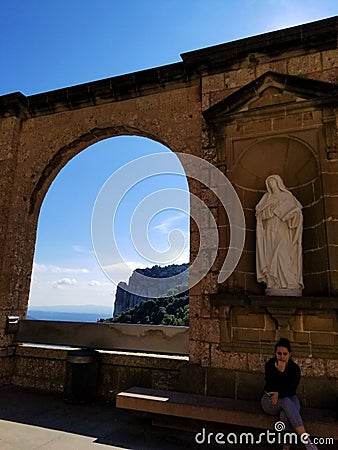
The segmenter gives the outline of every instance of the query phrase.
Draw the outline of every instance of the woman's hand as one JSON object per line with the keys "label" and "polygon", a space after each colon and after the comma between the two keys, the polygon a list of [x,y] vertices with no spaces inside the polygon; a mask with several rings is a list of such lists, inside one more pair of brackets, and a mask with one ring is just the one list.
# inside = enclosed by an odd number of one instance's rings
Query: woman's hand
{"label": "woman's hand", "polygon": [[276,405],[276,404],[278,400],[279,395],[278,392],[269,392],[270,396],[270,400],[272,405]]}
{"label": "woman's hand", "polygon": [[287,362],[286,361],[278,360],[275,363],[275,367],[276,367],[278,371],[283,372],[284,372],[284,371],[286,367]]}

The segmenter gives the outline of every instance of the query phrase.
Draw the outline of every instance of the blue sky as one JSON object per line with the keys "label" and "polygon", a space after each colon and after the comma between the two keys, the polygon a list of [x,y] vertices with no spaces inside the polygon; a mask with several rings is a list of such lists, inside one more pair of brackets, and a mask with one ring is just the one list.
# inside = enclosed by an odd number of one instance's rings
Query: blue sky
{"label": "blue sky", "polygon": [[[337,0],[123,0],[0,0],[0,60],[1,72],[0,95],[19,91],[28,95],[114,76],[180,61],[180,53],[214,45],[336,15],[338,11]],[[136,158],[152,153],[170,151],[159,144],[143,138],[117,137],[91,146],[72,160],[58,175],[45,198],[40,215],[30,299],[30,305],[83,304],[113,305],[115,286],[104,274],[96,261],[91,240],[91,217],[95,200],[103,185],[117,169]],[[175,263],[187,261],[189,243],[187,215],[172,209],[157,215],[151,222],[149,229],[154,246],[164,250],[167,245],[168,231],[179,228],[185,239],[185,249]],[[186,182],[179,176],[159,175],[138,185],[124,200],[131,210],[145,196],[157,189],[176,186],[186,189]],[[133,268],[142,264],[142,259],[131,253],[125,256],[130,263],[130,271],[116,274],[117,279],[127,280]],[[124,232],[129,219],[127,215],[116,224],[122,248],[127,249],[128,234]]]}

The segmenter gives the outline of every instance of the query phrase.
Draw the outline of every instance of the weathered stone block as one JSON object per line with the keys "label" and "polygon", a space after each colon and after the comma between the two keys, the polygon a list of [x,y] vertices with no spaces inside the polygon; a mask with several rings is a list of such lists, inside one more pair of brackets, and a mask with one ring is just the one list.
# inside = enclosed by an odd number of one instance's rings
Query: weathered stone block
{"label": "weathered stone block", "polygon": [[259,407],[259,401],[263,392],[264,386],[264,375],[262,374],[242,372],[236,372],[236,386],[237,398],[241,399],[252,400],[257,400],[257,407]]}
{"label": "weathered stone block", "polygon": [[326,314],[328,315],[322,315],[322,313],[319,317],[319,315],[305,315],[303,319],[303,329],[306,331],[335,331],[335,317],[332,315]]}
{"label": "weathered stone block", "polygon": [[310,341],[310,333],[308,332],[295,331],[294,334],[294,338],[295,342],[297,342],[303,344],[308,344]]}
{"label": "weathered stone block", "polygon": [[239,327],[242,328],[264,328],[265,323],[263,314],[247,313],[245,314],[239,314],[233,317],[233,326]]}
{"label": "weathered stone block", "polygon": [[239,328],[233,331],[234,335],[234,339],[241,341],[252,341],[259,342],[260,334],[260,330],[258,329]]}
{"label": "weathered stone block", "polygon": [[116,395],[119,391],[118,386],[118,367],[105,364],[101,366],[99,372],[99,379],[98,386],[99,394],[103,396],[108,397]]}
{"label": "weathered stone block", "polygon": [[322,69],[321,58],[320,53],[312,53],[307,55],[290,58],[287,65],[287,69],[289,74],[298,75],[307,75]]}
{"label": "weathered stone block", "polygon": [[273,123],[271,118],[267,118],[263,119],[254,121],[248,121],[244,126],[244,131],[247,133],[253,132],[257,133],[264,132],[268,132],[272,131],[273,127]]}
{"label": "weathered stone block", "polygon": [[331,69],[337,69],[337,60],[336,51],[334,50],[327,50],[322,52],[322,62],[323,68],[324,70]]}
{"label": "weathered stone block", "polygon": [[258,64],[256,68],[256,76],[258,77],[269,71],[273,71],[282,73],[286,73],[287,71],[287,59],[283,59],[281,60],[277,60],[269,62]]}
{"label": "weathered stone block", "polygon": [[248,354],[248,366],[249,372],[255,372],[264,373],[265,365],[267,359],[266,355],[251,353],[253,354]]}
{"label": "weathered stone block", "polygon": [[199,364],[203,367],[207,367],[210,366],[210,344],[208,343],[203,342],[195,340],[190,340],[189,343],[189,360],[191,364]]}
{"label": "weathered stone block", "polygon": [[304,273],[308,273],[321,272],[328,269],[327,252],[327,247],[319,248],[305,254],[304,256],[303,263]]}
{"label": "weathered stone block", "polygon": [[330,172],[332,173],[327,173],[323,174],[322,180],[323,186],[323,193],[325,196],[336,195],[337,193],[337,179],[338,173],[336,172]]}
{"label": "weathered stone block", "polygon": [[304,395],[304,406],[318,408],[336,409],[336,400],[337,384],[333,380],[325,378],[309,377],[303,377]]}
{"label": "weathered stone block", "polygon": [[204,94],[216,91],[223,90],[224,90],[224,74],[223,73],[210,76],[203,77],[202,82],[202,93]]}
{"label": "weathered stone block", "polygon": [[213,367],[224,368],[234,370],[247,370],[248,366],[248,355],[245,353],[239,353],[225,352],[219,349],[219,345],[213,344],[211,346],[211,366]]}
{"label": "weathered stone block", "polygon": [[337,381],[338,379],[338,360],[333,360],[335,359],[330,360],[330,359],[325,361],[326,371],[326,373],[327,377],[336,379]]}
{"label": "weathered stone block", "polygon": [[207,383],[207,395],[224,397],[231,398],[235,398],[235,371],[218,368],[208,368],[206,377]]}
{"label": "weathered stone block", "polygon": [[202,282],[203,286],[203,293],[206,294],[210,294],[217,293],[218,289],[218,274],[214,273],[208,273],[205,277]]}
{"label": "weathered stone block", "polygon": [[119,367],[118,374],[118,389],[123,390],[133,386],[147,387],[150,388],[152,387],[152,375],[151,370],[139,368],[131,367],[133,368],[127,367]]}
{"label": "weathered stone block", "polygon": [[205,393],[205,378],[206,370],[199,365],[195,364],[189,364],[182,368],[179,372],[177,383],[175,389],[179,391],[192,393],[203,394]]}
{"label": "weathered stone block", "polygon": [[338,220],[333,223],[327,224],[327,230],[328,240],[330,243],[328,246],[328,252],[330,268],[333,272],[332,274],[333,276],[337,273],[338,267],[338,257],[337,247],[338,245],[336,243],[338,239],[337,237],[338,231]]}
{"label": "weathered stone block", "polygon": [[302,115],[300,114],[291,114],[284,117],[278,117],[273,119],[273,123],[272,127],[274,131],[278,131],[288,129],[298,128],[302,126]]}
{"label": "weathered stone block", "polygon": [[202,318],[204,319],[200,319],[200,339],[205,342],[215,343],[219,343],[220,341],[220,328],[219,321],[218,319],[214,319]]}
{"label": "weathered stone block", "polygon": [[333,334],[327,333],[311,332],[311,341],[313,344],[320,345],[331,346],[335,346],[335,335]]}
{"label": "weathered stone block", "polygon": [[228,89],[239,88],[253,80],[255,77],[255,69],[246,67],[248,68],[244,68],[231,71],[226,73],[225,76],[224,83],[225,81],[225,87]]}
{"label": "weathered stone block", "polygon": [[303,357],[295,356],[294,358],[301,368],[302,375],[304,376],[313,377],[317,377],[326,376],[326,371],[325,364],[324,360],[319,358]]}
{"label": "weathered stone block", "polygon": [[152,388],[156,389],[167,390],[174,390],[175,387],[177,383],[177,381],[179,374],[177,371],[158,371],[154,370],[152,373]]}
{"label": "weathered stone block", "polygon": [[[325,196],[324,198],[325,212],[327,224],[336,224],[336,228],[338,225],[338,197],[330,196]],[[334,241],[330,240],[335,236],[329,236],[328,238],[328,242],[336,244],[338,240]],[[338,179],[338,174],[337,172],[336,179]],[[337,191],[337,186],[336,189]]]}
{"label": "weathered stone block", "polygon": [[277,327],[277,324],[276,319],[273,318],[269,315],[265,314],[264,317],[264,329],[267,331],[275,331]]}
{"label": "weathered stone block", "polygon": [[276,339],[276,331],[274,330],[260,330],[260,341],[263,342],[268,342],[275,341]]}

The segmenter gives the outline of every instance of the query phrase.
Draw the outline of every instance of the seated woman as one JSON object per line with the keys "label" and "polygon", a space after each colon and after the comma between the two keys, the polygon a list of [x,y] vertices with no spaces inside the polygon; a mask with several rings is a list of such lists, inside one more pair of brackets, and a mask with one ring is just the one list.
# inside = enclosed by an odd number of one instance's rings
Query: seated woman
{"label": "seated woman", "polygon": [[[275,356],[268,361],[265,366],[265,390],[261,400],[261,406],[266,413],[272,415],[279,415],[280,419],[285,425],[285,431],[291,432],[293,428],[299,436],[303,435],[302,440],[307,450],[318,450],[316,445],[311,442],[308,434],[306,433],[300,413],[300,404],[296,395],[296,391],[301,377],[301,372],[299,367],[291,358],[291,348],[290,341],[285,338],[281,338],[275,346]],[[290,450],[290,445],[286,443],[282,446],[284,450]]]}

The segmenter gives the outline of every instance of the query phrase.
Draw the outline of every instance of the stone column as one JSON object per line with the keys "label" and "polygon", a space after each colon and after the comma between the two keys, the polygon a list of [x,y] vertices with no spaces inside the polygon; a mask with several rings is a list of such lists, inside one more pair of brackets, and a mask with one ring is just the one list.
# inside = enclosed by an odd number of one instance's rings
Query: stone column
{"label": "stone column", "polygon": [[12,302],[11,293],[11,273],[13,269],[8,259],[8,252],[13,242],[9,226],[11,205],[13,200],[13,189],[15,176],[17,165],[17,159],[22,121],[25,117],[25,97],[19,93],[4,96],[0,98],[0,246],[1,250],[0,255],[0,385],[8,383],[10,379],[13,363],[12,335],[6,333],[6,324],[7,316],[16,315],[17,302]]}

